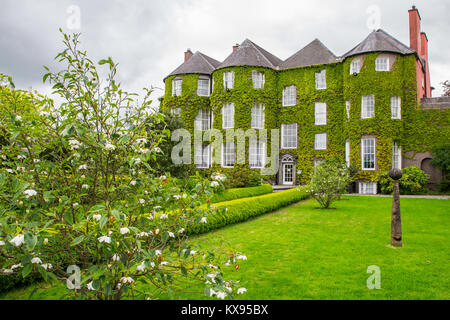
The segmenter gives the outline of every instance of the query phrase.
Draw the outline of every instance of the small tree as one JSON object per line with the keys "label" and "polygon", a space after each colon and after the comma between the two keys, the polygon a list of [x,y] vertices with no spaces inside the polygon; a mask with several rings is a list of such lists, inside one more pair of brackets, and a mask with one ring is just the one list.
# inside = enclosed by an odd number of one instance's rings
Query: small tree
{"label": "small tree", "polygon": [[309,192],[324,209],[329,208],[332,202],[338,199],[342,194],[346,192],[348,185],[351,181],[350,173],[346,165],[336,160],[329,160],[320,163],[316,166],[309,187]]}

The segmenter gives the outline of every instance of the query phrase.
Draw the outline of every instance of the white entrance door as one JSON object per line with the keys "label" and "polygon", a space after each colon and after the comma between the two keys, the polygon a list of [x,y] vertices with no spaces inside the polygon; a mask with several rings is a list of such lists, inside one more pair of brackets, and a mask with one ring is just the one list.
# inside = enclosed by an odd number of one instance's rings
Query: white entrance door
{"label": "white entrance door", "polygon": [[287,164],[283,164],[283,184],[286,185],[292,185],[294,182],[294,165],[291,163],[285,163]]}

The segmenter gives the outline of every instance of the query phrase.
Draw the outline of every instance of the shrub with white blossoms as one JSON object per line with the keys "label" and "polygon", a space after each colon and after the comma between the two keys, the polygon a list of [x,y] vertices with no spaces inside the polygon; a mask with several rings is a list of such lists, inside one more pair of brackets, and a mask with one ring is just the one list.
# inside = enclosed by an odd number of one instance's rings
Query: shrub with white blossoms
{"label": "shrub with white blossoms", "polygon": [[[16,90],[12,87],[0,87],[0,144],[2,156],[0,160],[0,273],[7,275],[19,274],[24,277],[38,273],[48,282],[60,281],[65,284],[72,274],[66,269],[70,265],[79,266],[81,274],[81,288],[67,291],[67,295],[87,299],[158,298],[162,292],[174,294],[183,290],[185,281],[198,281],[206,286],[205,293],[220,292],[219,298],[232,297],[238,290],[237,282],[224,280],[220,266],[230,259],[234,253],[216,252],[210,248],[194,247],[187,243],[186,231],[193,225],[206,222],[208,215],[214,211],[207,203],[215,186],[198,175],[189,180],[191,187],[187,188],[171,177],[155,177],[153,168],[148,165],[155,152],[139,152],[144,145],[151,150],[158,150],[158,145],[163,138],[161,134],[146,130],[145,124],[152,117],[163,119],[159,113],[149,112],[151,90],[139,103],[134,100],[134,95],[123,91],[115,79],[117,65],[109,58],[97,63],[109,67],[108,77],[99,79],[96,65],[88,59],[85,52],[78,49],[78,35],[64,35],[65,50],[57,55],[57,59],[66,64],[66,69],[56,73],[46,73],[43,79],[53,85],[54,92],[66,100],[55,109],[52,101],[35,93]],[[214,281],[206,281],[210,263],[216,267]]]}

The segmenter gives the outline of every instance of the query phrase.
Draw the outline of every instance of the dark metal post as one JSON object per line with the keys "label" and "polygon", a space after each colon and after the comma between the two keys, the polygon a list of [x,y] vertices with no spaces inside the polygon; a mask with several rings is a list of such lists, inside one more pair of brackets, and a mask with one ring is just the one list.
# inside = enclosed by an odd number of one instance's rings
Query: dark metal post
{"label": "dark metal post", "polygon": [[402,176],[402,170],[394,168],[389,171],[389,176],[394,180],[393,189],[393,203],[392,207],[391,230],[391,246],[402,246],[402,237],[401,222],[400,207],[399,184],[399,180]]}

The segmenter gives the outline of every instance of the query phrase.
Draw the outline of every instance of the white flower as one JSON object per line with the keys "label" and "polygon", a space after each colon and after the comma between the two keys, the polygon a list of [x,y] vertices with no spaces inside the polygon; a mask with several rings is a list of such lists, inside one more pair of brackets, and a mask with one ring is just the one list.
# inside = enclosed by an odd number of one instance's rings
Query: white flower
{"label": "white flower", "polygon": [[11,265],[11,270],[13,270],[17,268],[23,267],[21,263],[17,264],[16,264],[12,266]]}
{"label": "white flower", "polygon": [[80,204],[76,202],[71,205],[74,207],[76,207]]}
{"label": "white flower", "polygon": [[21,116],[17,115],[15,115],[15,120],[17,121],[19,121],[23,118]]}
{"label": "white flower", "polygon": [[138,232],[137,237],[148,237],[149,235],[149,233],[145,232],[140,232],[142,233],[139,233]]}
{"label": "white flower", "polygon": [[100,214],[95,214],[91,217],[95,220],[98,221],[101,219],[102,215]]}
{"label": "white flower", "polygon": [[247,260],[247,257],[244,255],[238,255],[237,257],[236,255],[236,259],[241,260]]}
{"label": "white flower", "polygon": [[126,283],[130,283],[130,284],[134,282],[134,280],[130,277],[122,277],[120,280],[121,283],[126,284]]}
{"label": "white flower", "polygon": [[115,150],[116,147],[112,144],[108,142],[108,143],[105,144],[105,150],[111,151]]}
{"label": "white flower", "polygon": [[228,260],[225,264],[225,266],[230,266],[230,261]]}
{"label": "white flower", "polygon": [[159,250],[155,250],[155,255],[161,255],[161,251]]}
{"label": "white flower", "polygon": [[92,281],[87,284],[87,289],[91,291],[92,291],[96,290],[93,288],[93,282]]}
{"label": "white flower", "polygon": [[103,237],[99,237],[98,240],[100,243],[105,242],[105,243],[109,243],[111,242],[111,238],[108,236],[101,236]]}
{"label": "white flower", "polygon": [[40,161],[40,159],[33,159],[34,164],[35,163],[39,163]]}
{"label": "white flower", "polygon": [[187,194],[183,193],[182,197],[185,198],[187,197]]}
{"label": "white flower", "polygon": [[248,291],[247,290],[246,288],[240,288],[237,290],[237,294],[242,294]]}
{"label": "white flower", "polygon": [[4,269],[3,272],[5,274],[12,274],[13,272],[13,270],[9,269]]}
{"label": "white flower", "polygon": [[81,145],[81,143],[79,141],[72,139],[68,141],[70,142],[69,143],[71,150],[78,149]]}
{"label": "white flower", "polygon": [[181,195],[174,195],[173,197],[178,200],[179,199],[181,198]]}
{"label": "white flower", "polygon": [[148,141],[144,138],[139,138],[141,139],[137,139],[136,142],[138,144],[144,144]]}
{"label": "white flower", "polygon": [[130,230],[126,227],[122,228],[120,228],[120,233],[122,234],[126,234],[130,232]]}
{"label": "white flower", "polygon": [[182,228],[178,231],[178,233],[182,233],[186,230],[183,228]]}
{"label": "white flower", "polygon": [[135,158],[133,159],[135,162],[135,164],[139,164],[143,161],[139,158]]}
{"label": "white flower", "polygon": [[32,189],[27,189],[29,190],[25,190],[24,193],[26,196],[26,198],[29,198],[36,195],[37,193],[36,191]]}
{"label": "white flower", "polygon": [[0,241],[0,246],[4,246],[5,244],[5,242],[1,240]]}
{"label": "white flower", "polygon": [[8,168],[8,169],[5,170],[9,173],[13,173],[13,170]]}
{"label": "white flower", "polygon": [[153,215],[150,214],[147,218],[147,219],[152,220],[154,219]]}
{"label": "white flower", "polygon": [[190,255],[195,255],[197,251],[191,250],[190,253]]}
{"label": "white flower", "polygon": [[223,292],[219,291],[221,292],[217,292],[216,296],[218,297],[216,298],[219,298],[223,300],[224,298],[225,300],[226,294],[227,293]]}
{"label": "white flower", "polygon": [[210,185],[210,186],[214,188],[219,186],[219,183],[216,181],[212,181]]}
{"label": "white flower", "polygon": [[85,165],[80,165],[78,168],[78,170],[87,170],[88,168],[87,164],[83,164]]}
{"label": "white flower", "polygon": [[159,234],[159,231],[161,230],[157,229],[156,229],[154,233],[155,233],[155,235]]}
{"label": "white flower", "polygon": [[142,272],[144,271],[146,267],[145,268],[145,263],[144,261],[139,265],[137,267],[137,271],[142,271]]}
{"label": "white flower", "polygon": [[155,267],[155,263],[154,262],[150,262],[150,265],[153,269]]}
{"label": "white flower", "polygon": [[172,232],[168,232],[169,236],[170,237],[174,238],[175,237],[173,233]]}
{"label": "white flower", "polygon": [[156,206],[155,205],[154,210],[158,210],[162,208],[161,206]]}
{"label": "white flower", "polygon": [[26,156],[24,155],[19,155],[16,157],[20,160],[22,160],[26,158]]}
{"label": "white flower", "polygon": [[168,214],[160,214],[158,217],[161,219],[168,219]]}
{"label": "white flower", "polygon": [[112,260],[115,261],[119,261],[120,260],[120,256],[116,254],[115,253],[112,257]]}
{"label": "white flower", "polygon": [[160,263],[161,266],[168,265],[168,262],[164,261]]}
{"label": "white flower", "polygon": [[166,180],[167,178],[167,177],[163,175],[164,176],[160,176],[161,181],[162,180]]}
{"label": "white flower", "polygon": [[44,238],[43,244],[48,244],[48,238]]}
{"label": "white flower", "polygon": [[50,269],[53,267],[52,264],[48,263],[40,265],[45,269],[45,270]]}
{"label": "white flower", "polygon": [[136,184],[136,181],[134,180],[129,183],[133,186],[137,185]]}
{"label": "white flower", "polygon": [[89,185],[87,184],[83,184],[82,187],[82,189],[89,189]]}
{"label": "white flower", "polygon": [[202,217],[200,221],[200,223],[207,223],[207,221],[206,217]]}
{"label": "white flower", "polygon": [[40,258],[38,257],[34,257],[31,261],[32,264],[41,264],[42,262]]}
{"label": "white flower", "polygon": [[141,198],[140,200],[139,198],[139,203],[142,204],[146,203],[145,202],[145,200]]}
{"label": "white flower", "polygon": [[20,234],[18,235],[9,241],[10,243],[16,245],[14,246],[19,246],[24,243],[24,235],[22,234]]}
{"label": "white flower", "polygon": [[218,267],[211,264],[208,264],[207,267],[214,269],[218,269]]}
{"label": "white flower", "polygon": [[155,147],[154,150],[156,153],[162,153],[162,152],[161,148],[157,147]]}

